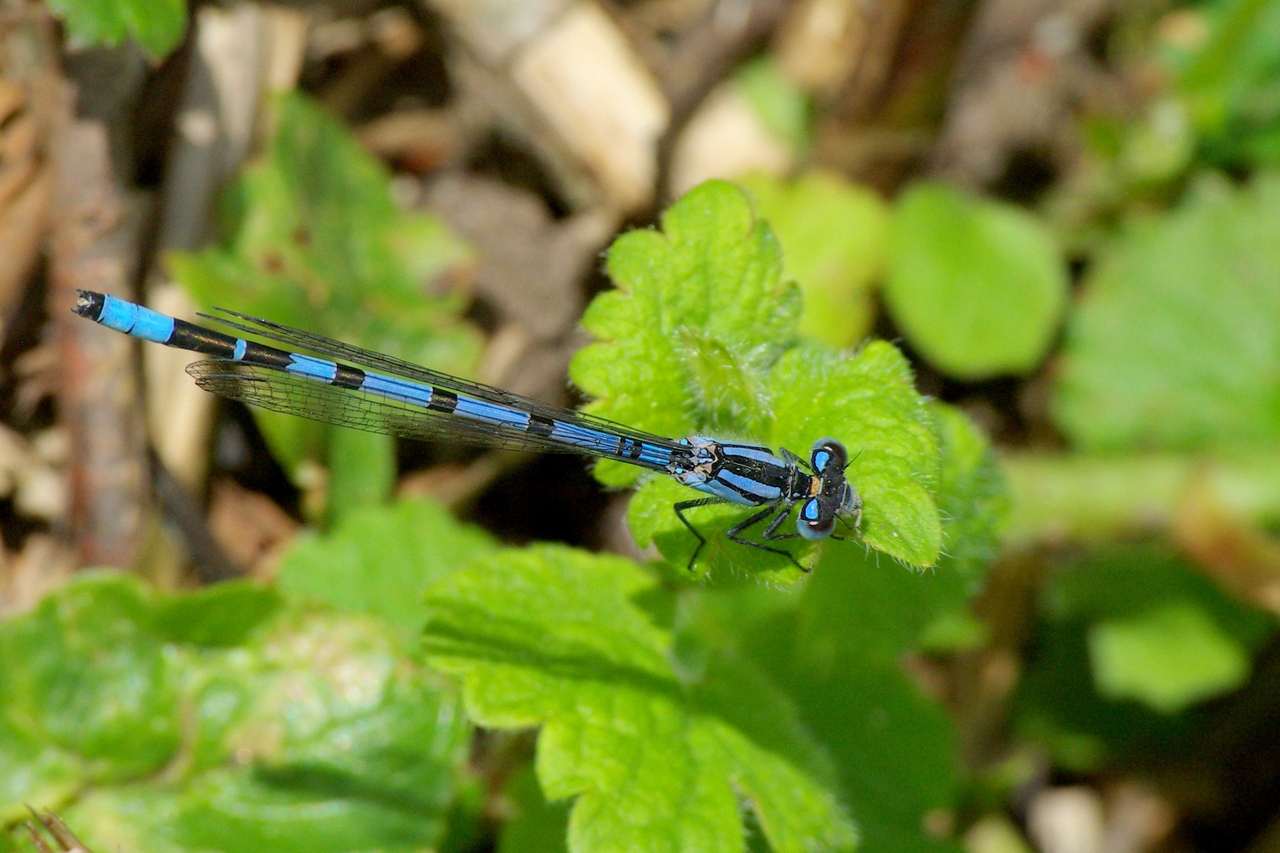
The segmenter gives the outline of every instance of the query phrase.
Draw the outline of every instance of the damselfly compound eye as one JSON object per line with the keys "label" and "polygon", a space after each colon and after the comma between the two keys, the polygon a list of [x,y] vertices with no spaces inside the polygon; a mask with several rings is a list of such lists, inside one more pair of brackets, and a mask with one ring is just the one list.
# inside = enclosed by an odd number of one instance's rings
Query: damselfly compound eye
{"label": "damselfly compound eye", "polygon": [[830,536],[834,529],[834,516],[829,513],[824,513],[821,501],[816,497],[805,502],[801,507],[797,516],[797,530],[801,537],[811,541],[821,540]]}
{"label": "damselfly compound eye", "polygon": [[820,474],[827,470],[830,465],[842,470],[847,463],[847,453],[842,443],[830,438],[823,438],[814,443],[811,453],[811,464],[815,472]]}

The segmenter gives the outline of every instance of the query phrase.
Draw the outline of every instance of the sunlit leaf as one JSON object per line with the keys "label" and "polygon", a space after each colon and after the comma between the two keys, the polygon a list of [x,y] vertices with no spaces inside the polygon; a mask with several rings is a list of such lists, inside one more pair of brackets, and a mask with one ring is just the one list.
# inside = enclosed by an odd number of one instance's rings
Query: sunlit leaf
{"label": "sunlit leaf", "polygon": [[1067,273],[1062,255],[1047,227],[1029,214],[1011,206],[972,196],[942,184],[920,183],[899,197],[894,215],[889,273],[884,289],[888,309],[913,346],[936,367],[959,378],[976,379],[1006,373],[1027,373],[1043,359],[1056,331],[1066,301]]}

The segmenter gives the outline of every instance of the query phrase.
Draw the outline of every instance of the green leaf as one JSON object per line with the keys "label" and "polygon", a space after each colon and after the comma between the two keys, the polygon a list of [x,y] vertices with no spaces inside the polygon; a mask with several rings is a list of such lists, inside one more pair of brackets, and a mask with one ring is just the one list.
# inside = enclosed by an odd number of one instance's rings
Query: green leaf
{"label": "green leaf", "polygon": [[425,621],[423,590],[438,578],[495,549],[496,543],[481,529],[458,522],[447,510],[431,502],[406,500],[387,507],[370,507],[350,513],[327,535],[307,534],[298,538],[282,560],[277,573],[277,586],[288,599],[317,600],[347,613],[366,613],[380,616],[395,625],[417,631]]}
{"label": "green leaf", "polygon": [[1199,4],[1196,11],[1207,32],[1202,43],[1189,50],[1165,51],[1175,76],[1177,90],[1189,108],[1207,160],[1221,165],[1241,167],[1280,164],[1275,141],[1280,129],[1280,103],[1276,96],[1275,80],[1280,67],[1280,7],[1269,0],[1218,0]]}
{"label": "green leaf", "polygon": [[[965,585],[953,574],[938,571],[916,572],[885,560],[877,566],[874,558],[851,554],[838,566],[816,573],[806,592],[803,622],[799,629],[814,657],[835,656],[842,648],[855,649],[860,659],[894,663],[903,652],[912,647],[916,639],[942,615],[952,611],[966,600]],[[851,611],[851,601],[859,603]]]}
{"label": "green leaf", "polygon": [[797,280],[803,290],[805,309],[798,326],[801,334],[836,347],[852,346],[869,332],[874,319],[872,287],[884,270],[888,254],[889,220],[887,207],[874,191],[848,183],[834,174],[810,172],[789,183],[771,175],[759,174],[746,177],[741,182],[755,199],[757,212],[776,233],[784,249],[784,277]]}
{"label": "green leaf", "polygon": [[227,647],[243,644],[256,629],[278,613],[281,605],[280,597],[275,590],[247,580],[233,580],[198,589],[182,595],[164,598],[155,602],[154,628],[166,641],[208,647]]}
{"label": "green leaf", "polygon": [[1044,224],[1019,208],[970,196],[946,185],[921,183],[904,192],[897,202],[893,223],[889,275],[883,291],[893,319],[923,356],[946,373],[964,379],[978,379],[1005,373],[1026,374],[1041,361],[1053,339],[1065,302],[1068,276],[1061,253]]}
{"label": "green leaf", "polygon": [[845,801],[864,835],[859,850],[875,853],[955,850],[946,840],[930,837],[925,830],[930,813],[955,809],[958,786],[955,732],[945,709],[925,696],[901,668],[900,657],[941,614],[953,612],[964,603],[963,588],[944,571],[916,573],[888,561],[848,558],[837,567],[826,566],[809,580],[797,610],[743,630],[747,651],[784,690],[797,707],[800,720],[831,757]]}
{"label": "green leaf", "polygon": [[[1005,508],[1004,492],[988,443],[974,426],[954,408],[936,402],[931,405],[943,443],[938,502],[944,507],[946,552],[932,571],[914,572],[855,547],[832,548],[820,571],[810,578],[794,609],[781,609],[739,629],[740,642],[796,703],[801,719],[833,759],[847,803],[864,834],[860,849],[869,853],[956,851],[955,841],[928,832],[929,825],[945,824],[956,809],[959,784],[954,726],[944,708],[923,694],[900,667],[904,654],[936,639],[948,627],[968,620],[968,603],[981,587]],[[682,596],[710,596],[705,590],[691,590]],[[697,630],[707,636],[703,615]],[[739,605],[743,595],[734,593],[731,602]]]}
{"label": "green leaf", "polygon": [[810,136],[810,104],[803,91],[788,79],[775,62],[766,57],[745,63],[735,75],[734,82],[765,126],[774,136],[783,141],[796,153],[807,147]]}
{"label": "green leaf", "polygon": [[978,853],[1034,853],[1033,849],[1010,818],[1002,812],[985,816],[974,823],[966,834],[966,849]]}
{"label": "green leaf", "polygon": [[1175,713],[1197,702],[1238,688],[1248,680],[1251,670],[1250,656],[1242,645],[1224,632],[1195,603],[1182,601],[1169,604],[1132,619],[1099,622],[1090,629],[1088,642],[1095,683],[1100,694],[1111,699],[1136,699],[1163,713]]}
{"label": "green leaf", "polygon": [[[233,191],[227,245],[199,253],[170,256],[170,269],[201,306],[223,305],[448,372],[466,374],[474,365],[480,347],[476,331],[459,320],[463,301],[459,294],[434,295],[470,261],[470,251],[435,217],[398,210],[391,196],[389,175],[338,121],[298,94],[278,99],[278,127],[264,158],[250,168]],[[294,476],[303,461],[323,459],[329,428],[301,418],[255,410],[255,417],[275,455]],[[334,466],[342,471],[366,468],[371,485],[363,490],[382,498],[395,473],[391,438],[357,440],[362,459]],[[340,515],[362,490],[346,480],[335,499]]]}
{"label": "green leaf", "polygon": [[576,851],[650,849],[742,850],[744,804],[754,812],[770,845],[775,851],[851,849],[854,829],[826,783],[832,770],[819,749],[809,740],[788,701],[746,662],[724,654],[709,662],[702,679],[687,685],[678,680],[668,661],[669,633],[651,622],[634,600],[657,593],[653,579],[628,561],[613,557],[593,557],[561,547],[542,547],[520,552],[502,552],[443,578],[427,594],[432,613],[426,632],[426,651],[432,665],[463,676],[468,714],[479,724],[496,729],[541,726],[536,767],[542,790],[553,800],[575,797],[569,821],[569,848]]}
{"label": "green leaf", "polygon": [[1050,755],[1055,765],[1077,772],[1095,772],[1110,764],[1141,756],[1147,758],[1172,755],[1187,744],[1194,731],[1193,710],[1172,716],[1161,714],[1140,703],[1110,701],[1098,695],[1090,663],[1086,626],[1079,623],[1052,623],[1036,628],[1036,648],[1020,681],[1014,704],[1016,733],[1019,739],[1039,746]]}
{"label": "green leaf", "polygon": [[23,803],[29,802],[52,806],[64,801],[71,796],[80,785],[84,771],[82,764],[74,754],[48,742],[44,732],[20,728],[9,720],[9,701],[0,701],[0,742],[0,826],[27,816]]}
{"label": "green leaf", "polygon": [[1116,194],[1125,193],[1140,195],[1145,190],[1158,193],[1167,188],[1171,183],[1184,177],[1195,155],[1196,139],[1182,103],[1172,98],[1164,98],[1149,105],[1144,116],[1124,128],[1122,146],[1116,162],[1118,176],[1123,184]]}
{"label": "green leaf", "polygon": [[127,575],[84,575],[42,602],[36,610],[0,625],[0,820],[21,817],[24,801],[55,807],[93,787],[62,812],[92,848],[164,850],[261,849],[268,838],[274,850],[365,850],[355,839],[389,850],[419,850],[441,840],[470,735],[455,692],[407,654],[404,634],[371,618],[283,611],[274,592],[238,582],[184,596],[155,595]]}
{"label": "green leaf", "polygon": [[497,847],[498,853],[567,853],[566,839],[570,809],[566,803],[548,803],[543,796],[531,766],[514,773],[504,791],[505,798],[512,804],[514,814],[502,824]]}
{"label": "green leaf", "polygon": [[1274,628],[1273,618],[1230,598],[1208,577],[1194,566],[1155,547],[1112,546],[1108,549],[1064,566],[1044,594],[1041,606],[1046,617],[1056,621],[1084,621],[1131,620],[1167,603],[1193,601],[1235,639],[1250,649],[1256,649]]}
{"label": "green leaf", "polygon": [[[53,799],[73,768],[82,779],[109,781],[152,771],[164,763],[179,744],[178,698],[160,638],[153,632],[148,598],[141,584],[126,576],[105,572],[80,576],[56,595],[48,597],[32,612],[0,624],[0,753],[16,754],[19,764],[0,764],[0,791],[25,796],[40,793]],[[0,819],[20,814],[21,800],[0,801]]]}
{"label": "green leaf", "polygon": [[1011,505],[1006,484],[988,439],[960,410],[947,404],[935,401],[930,404],[941,439],[941,485],[939,489],[939,507],[944,520],[944,564],[937,570],[955,572],[967,586],[966,594],[976,593],[990,561],[995,558]]}
{"label": "green leaf", "polygon": [[408,803],[378,802],[376,797],[351,797],[325,788],[342,782],[317,775],[308,781],[294,779],[288,784],[248,771],[221,771],[204,775],[187,790],[139,785],[96,790],[64,815],[93,850],[144,850],[150,853],[194,853],[208,850],[223,853],[254,853],[267,849],[285,852],[347,853],[354,850],[380,850],[409,853],[431,848],[440,834],[439,818],[416,812]]}
{"label": "green leaf", "polygon": [[359,508],[380,503],[391,494],[395,486],[397,462],[395,440],[388,436],[333,426],[327,430],[330,461],[328,489],[326,505],[327,517],[330,523]]}
{"label": "green leaf", "polygon": [[53,0],[49,7],[64,20],[70,40],[79,44],[116,46],[131,37],[155,60],[161,59],[177,46],[185,33],[187,5],[179,0],[114,0],[110,2],[97,2],[93,0]]}
{"label": "green leaf", "polygon": [[820,669],[805,661],[804,680],[791,693],[802,710],[803,719],[830,754],[840,771],[839,782],[864,837],[859,849],[867,853],[958,853],[958,845],[946,837],[931,837],[926,830],[930,815],[955,812],[958,786],[955,728],[945,709],[930,699],[896,666],[859,663],[853,650],[828,661]]}
{"label": "green leaf", "polygon": [[[446,825],[443,835],[434,848],[440,853],[470,853],[491,838],[492,822],[492,801],[487,778],[467,773],[460,777],[451,809],[446,816]],[[563,840],[563,831],[559,835]]]}
{"label": "green leaf", "polygon": [[[799,288],[781,280],[781,247],[766,225],[754,219],[747,199],[735,186],[714,180],[695,188],[662,215],[663,232],[641,229],[621,236],[610,249],[606,268],[618,289],[600,294],[587,309],[582,325],[600,341],[577,352],[569,369],[574,382],[597,399],[586,410],[660,435],[683,436],[710,429],[743,429],[739,422],[724,422],[719,389],[700,385],[697,378],[758,375],[768,370],[792,342],[801,308]],[[738,401],[738,417],[749,423],[767,423],[768,401],[750,393]],[[596,470],[602,481],[612,485],[632,484],[639,476],[635,467],[601,463]],[[707,354],[697,344],[716,341],[716,351]]]}
{"label": "green leaf", "polygon": [[453,774],[464,759],[467,734],[454,693],[407,655],[403,636],[377,620],[329,614],[293,614],[276,622],[275,629],[237,653],[213,657],[189,671],[197,768],[214,767],[234,756],[239,765],[252,767],[260,780],[278,791],[323,799],[358,799],[379,808],[416,811],[439,832],[454,789]]}
{"label": "green leaf", "polygon": [[980,432],[957,409],[938,402],[930,404],[942,439],[941,480],[937,490],[946,521],[942,536],[947,548],[934,567],[926,571],[908,571],[858,547],[834,549],[829,563],[820,574],[835,577],[811,582],[805,593],[804,620],[798,644],[818,658],[830,657],[842,648],[854,651],[860,660],[896,664],[904,652],[913,649],[929,635],[968,617],[967,602],[981,589],[989,563],[996,554],[999,530],[1007,510],[1004,488],[990,446]]}
{"label": "green leaf", "polygon": [[101,788],[66,812],[92,848],[170,851],[246,851],[259,849],[341,851],[356,849],[420,850],[439,841],[455,786],[454,778],[465,757],[468,733],[453,693],[442,688],[436,677],[408,659],[398,637],[373,620],[318,614],[291,614],[247,646],[207,655],[176,657],[183,665],[187,741],[183,761],[154,783]]}
{"label": "green leaf", "polygon": [[[815,345],[795,346],[795,330],[800,307],[796,286],[782,284],[778,244],[765,224],[754,219],[744,193],[730,184],[711,181],[690,192],[663,216],[664,232],[636,231],[619,238],[609,253],[609,271],[620,289],[600,295],[589,308],[583,324],[602,341],[580,350],[570,368],[574,381],[598,399],[587,410],[668,437],[708,434],[791,448],[805,454],[815,441],[827,436],[843,441],[855,458],[848,475],[864,499],[862,539],[870,546],[911,564],[931,565],[937,558],[942,533],[932,493],[938,475],[937,438],[923,398],[915,391],[909,366],[893,346],[877,341],[856,354],[835,353]],[[672,513],[672,504],[698,495],[663,478],[646,484],[634,498],[629,520],[640,545],[653,541],[674,567],[686,566],[697,542]],[[711,506],[689,513],[708,543],[699,555],[699,571],[745,569],[789,583],[802,574],[786,558],[727,542],[722,533],[745,516],[742,507]],[[615,485],[633,483],[639,475],[633,468],[603,462],[595,470],[602,481]],[[795,553],[812,563],[817,554],[812,545],[791,543]]]}
{"label": "green leaf", "polygon": [[1280,286],[1280,178],[1264,175],[1238,191],[1215,178],[1203,178],[1174,213],[1134,223],[1116,237],[1088,278],[1084,295],[1068,330],[1055,408],[1057,423],[1079,445],[1088,449],[1109,450],[1137,447],[1200,450],[1275,444],[1280,434]]}
{"label": "green leaf", "polygon": [[[1235,646],[1249,658],[1275,633],[1275,619],[1268,614],[1247,608],[1218,589],[1198,568],[1153,547],[1113,548],[1058,567],[1041,603],[1042,625],[1036,629],[1037,642],[1015,700],[1015,725],[1022,736],[1046,746],[1058,763],[1075,770],[1095,770],[1107,762],[1136,761],[1147,764],[1184,754],[1191,738],[1204,731],[1207,720],[1186,700],[1177,708],[1170,698],[1180,693],[1184,701],[1192,695],[1185,676],[1215,670],[1222,674],[1223,647]],[[1162,643],[1183,643],[1177,673],[1148,659],[1151,670],[1135,678],[1131,664],[1122,665],[1111,656],[1127,643],[1134,653]],[[1118,676],[1128,695],[1105,695],[1098,689]],[[1205,641],[1204,621],[1224,642]],[[1189,609],[1200,614],[1189,619],[1177,612]],[[1150,699],[1169,704],[1157,712]],[[1103,673],[1096,668],[1100,662],[1108,669]]]}

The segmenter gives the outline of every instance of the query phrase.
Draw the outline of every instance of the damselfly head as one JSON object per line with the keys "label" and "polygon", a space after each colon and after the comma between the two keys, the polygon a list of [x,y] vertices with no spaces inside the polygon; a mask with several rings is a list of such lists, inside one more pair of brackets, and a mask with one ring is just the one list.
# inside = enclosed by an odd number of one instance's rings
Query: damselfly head
{"label": "damselfly head", "polygon": [[860,520],[862,503],[860,497],[845,478],[845,469],[848,463],[848,455],[843,445],[834,439],[824,438],[814,443],[811,453],[811,465],[818,481],[818,487],[815,495],[802,503],[797,516],[797,530],[803,538],[813,541],[824,539],[832,535],[837,518],[843,516],[854,516],[856,525]]}

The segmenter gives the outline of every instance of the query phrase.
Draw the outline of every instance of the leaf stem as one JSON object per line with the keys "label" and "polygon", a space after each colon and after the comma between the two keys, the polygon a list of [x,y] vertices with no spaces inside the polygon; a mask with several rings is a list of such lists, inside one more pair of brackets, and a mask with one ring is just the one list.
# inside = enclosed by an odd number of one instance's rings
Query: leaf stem
{"label": "leaf stem", "polygon": [[1280,521],[1280,450],[1269,448],[1218,456],[1166,453],[1125,456],[1072,455],[1033,453],[1005,453],[1000,462],[1010,490],[1012,507],[1003,537],[1006,546],[1018,547],[1055,539],[1068,538],[1085,541],[1098,541],[1127,533],[1170,528],[1189,501],[1206,502],[1232,515],[1261,523]]}

